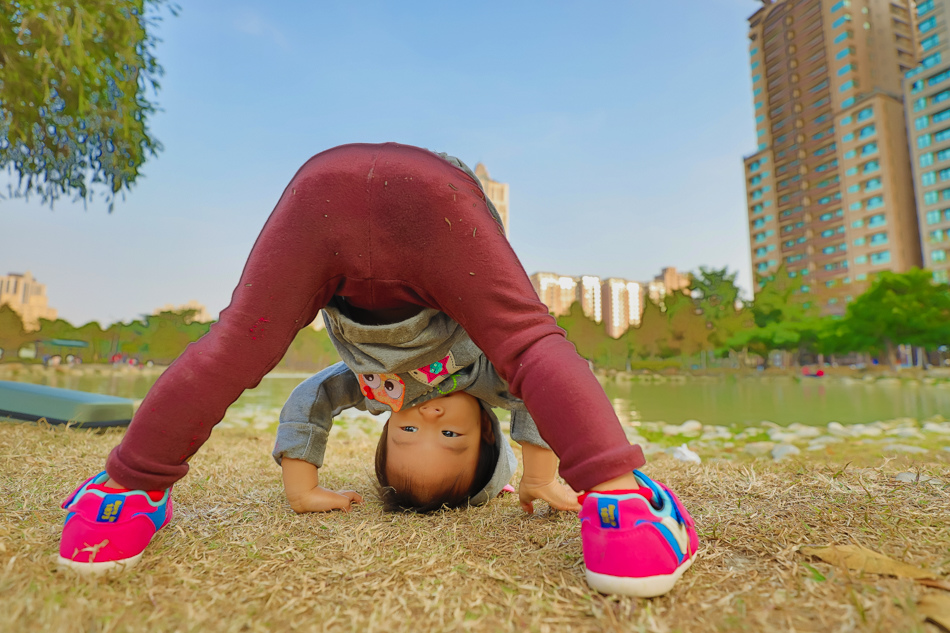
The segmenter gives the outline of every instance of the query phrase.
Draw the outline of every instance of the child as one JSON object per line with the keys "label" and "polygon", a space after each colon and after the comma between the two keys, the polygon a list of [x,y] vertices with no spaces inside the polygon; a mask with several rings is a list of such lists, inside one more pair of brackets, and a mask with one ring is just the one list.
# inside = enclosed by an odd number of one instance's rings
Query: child
{"label": "child", "polygon": [[128,566],[139,559],[152,536],[171,518],[170,486],[188,472],[187,461],[209,437],[212,428],[245,389],[253,387],[277,364],[299,330],[336,296],[368,317],[367,322],[394,323],[416,314],[421,306],[445,313],[467,333],[530,412],[543,438],[560,459],[560,473],[574,490],[582,491],[581,533],[588,583],[606,593],[650,596],[666,593],[694,559],[698,545],[693,522],[672,493],[635,470],[644,463],[642,449],[629,443],[602,388],[535,294],[475,176],[459,160],[413,147],[390,143],[344,145],[311,157],[290,182],[257,239],[229,305],[204,337],[188,347],[151,388],[122,441],[107,459],[107,471],[88,480],[64,504],[68,511],[59,555],[64,564],[94,570]]}
{"label": "child", "polygon": [[354,407],[377,413],[392,411],[377,446],[376,471],[385,508],[422,512],[468,504],[479,505],[498,495],[514,473],[515,458],[490,407],[495,406],[511,410],[511,437],[524,446],[525,474],[520,486],[521,505],[530,513],[533,500],[540,497],[559,509],[579,511],[575,496],[556,481],[556,458],[541,438],[521,401],[512,397],[506,384],[460,326],[443,313],[428,308],[405,320],[392,324],[362,323],[342,298],[335,297],[323,311],[328,334],[344,360],[303,382],[294,391],[281,412],[274,457],[282,467],[285,491],[292,508],[298,513],[348,508],[362,497],[351,491],[334,492],[320,487],[317,472],[321,466],[333,416],[344,409]]}

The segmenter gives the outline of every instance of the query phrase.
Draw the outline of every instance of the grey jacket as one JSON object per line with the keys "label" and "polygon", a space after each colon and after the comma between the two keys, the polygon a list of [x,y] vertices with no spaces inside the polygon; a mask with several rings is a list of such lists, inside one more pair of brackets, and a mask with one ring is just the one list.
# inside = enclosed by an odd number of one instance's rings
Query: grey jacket
{"label": "grey jacket", "polygon": [[547,447],[522,401],[509,394],[506,383],[460,325],[443,313],[433,309],[427,309],[404,321],[389,325],[364,325],[347,317],[345,302],[336,296],[323,311],[328,333],[343,360],[306,380],[295,389],[281,411],[274,456],[278,463],[285,457],[300,459],[321,467],[333,418],[345,409],[354,408],[376,414],[388,411],[398,411],[456,391],[465,391],[479,400],[491,418],[499,456],[491,481],[470,501],[474,505],[485,503],[498,494],[516,471],[516,459],[491,408],[496,407],[511,411],[510,435],[514,441]]}

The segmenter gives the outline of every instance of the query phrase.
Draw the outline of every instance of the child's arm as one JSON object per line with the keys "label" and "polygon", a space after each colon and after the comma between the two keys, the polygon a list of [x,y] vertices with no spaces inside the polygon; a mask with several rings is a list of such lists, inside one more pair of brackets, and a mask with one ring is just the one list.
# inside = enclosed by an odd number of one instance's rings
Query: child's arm
{"label": "child's arm", "polygon": [[522,509],[529,514],[533,514],[533,500],[538,499],[546,501],[553,507],[557,509],[579,512],[581,507],[577,501],[577,496],[575,492],[557,480],[558,458],[550,449],[527,443],[521,444],[524,464],[524,473],[519,488],[519,498]]}
{"label": "child's arm", "polygon": [[323,466],[324,454],[333,419],[342,410],[353,407],[362,408],[363,397],[356,376],[341,362],[302,382],[293,392],[281,412],[273,456],[281,466],[285,493],[292,508],[296,513],[323,511],[338,509],[349,510],[351,503],[362,501],[362,497],[355,492],[346,490],[335,492],[319,486],[318,469]]}
{"label": "child's arm", "polygon": [[362,503],[362,497],[354,491],[348,490],[343,490],[336,492],[319,486],[318,468],[306,461],[284,457],[281,462],[282,475],[285,493],[292,509],[297,513],[330,511],[338,509],[349,512],[352,503]]}

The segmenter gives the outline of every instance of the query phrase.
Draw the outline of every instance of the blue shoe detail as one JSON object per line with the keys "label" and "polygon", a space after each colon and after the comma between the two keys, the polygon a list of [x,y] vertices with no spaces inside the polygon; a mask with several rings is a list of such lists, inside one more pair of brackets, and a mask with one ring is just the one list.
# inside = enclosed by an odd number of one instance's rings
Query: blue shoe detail
{"label": "blue shoe detail", "polygon": [[677,558],[678,565],[680,564],[685,560],[685,555],[682,551],[678,542],[668,527],[661,523],[645,520],[641,520],[636,523],[636,527],[642,524],[647,524],[655,528],[666,540],[668,542]]}
{"label": "blue shoe detail", "polygon": [[126,499],[126,495],[121,493],[115,494],[108,494],[103,497],[96,518],[96,522],[110,523],[114,523],[118,518]]}
{"label": "blue shoe detail", "polygon": [[597,497],[598,507],[598,514],[600,518],[600,523],[602,528],[613,529],[620,529],[620,515],[618,499],[611,497]]}
{"label": "blue shoe detail", "polygon": [[132,515],[133,518],[137,516],[143,515],[150,519],[155,527],[156,532],[164,526],[167,514],[167,506],[168,494],[167,492],[161,503],[154,512],[148,513],[140,512]]}

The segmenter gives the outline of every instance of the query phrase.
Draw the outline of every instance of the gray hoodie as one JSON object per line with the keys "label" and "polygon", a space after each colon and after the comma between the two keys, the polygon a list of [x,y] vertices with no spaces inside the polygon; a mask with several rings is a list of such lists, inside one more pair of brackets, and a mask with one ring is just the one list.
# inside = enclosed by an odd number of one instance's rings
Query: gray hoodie
{"label": "gray hoodie", "polygon": [[300,459],[321,467],[333,418],[345,409],[354,408],[376,414],[388,411],[398,411],[456,391],[464,391],[479,399],[492,422],[499,458],[489,483],[470,500],[473,505],[483,504],[497,495],[510,480],[517,466],[516,459],[491,408],[498,407],[511,411],[510,435],[515,441],[547,448],[522,401],[510,394],[506,383],[460,325],[445,314],[433,309],[425,309],[409,319],[390,325],[365,325],[348,318],[344,301],[335,296],[323,312],[329,336],[343,360],[306,380],[295,389],[281,411],[274,456],[278,463],[285,457]]}

